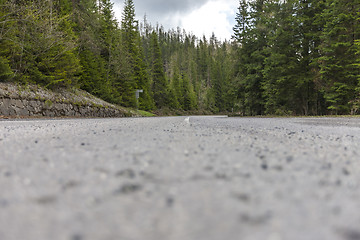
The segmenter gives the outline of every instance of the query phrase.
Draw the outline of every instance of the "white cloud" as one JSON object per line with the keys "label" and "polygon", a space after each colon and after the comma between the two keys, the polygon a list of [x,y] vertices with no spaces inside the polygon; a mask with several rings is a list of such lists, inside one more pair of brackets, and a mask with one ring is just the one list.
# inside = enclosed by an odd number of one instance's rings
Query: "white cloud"
{"label": "white cloud", "polygon": [[116,1],[113,7],[115,19],[116,18],[118,21],[120,23],[122,18],[122,14],[124,6],[122,3],[116,3]]}
{"label": "white cloud", "polygon": [[[232,34],[232,30],[235,20],[235,16],[238,5],[238,0],[210,0],[201,5],[186,12],[178,11],[175,9],[169,9],[168,15],[165,11],[161,16],[154,12],[146,12],[148,21],[155,25],[158,23],[168,29],[180,27],[184,29],[188,32],[192,32],[195,36],[202,37],[204,34],[208,39],[214,31],[216,37],[220,40],[230,39]],[[144,8],[141,1],[135,1],[136,18],[142,21],[145,12],[140,10]],[[123,9],[123,4],[119,1],[115,1],[114,10],[116,18],[121,22],[121,16]]]}
{"label": "white cloud", "polygon": [[210,37],[214,31],[216,37],[220,40],[230,39],[232,34],[233,22],[228,19],[235,19],[235,15],[237,8],[236,1],[214,0],[215,1],[210,1],[198,9],[193,10],[190,14],[181,17],[180,21],[181,23],[181,27],[187,30],[192,32],[197,36],[201,37],[203,35]]}

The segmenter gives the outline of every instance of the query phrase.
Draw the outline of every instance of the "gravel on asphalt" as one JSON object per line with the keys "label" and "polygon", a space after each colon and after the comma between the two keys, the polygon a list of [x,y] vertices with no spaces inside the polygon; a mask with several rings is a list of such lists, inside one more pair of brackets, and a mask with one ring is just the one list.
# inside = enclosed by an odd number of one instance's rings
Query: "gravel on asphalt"
{"label": "gravel on asphalt", "polygon": [[221,116],[201,117],[187,117],[98,119],[32,120],[0,120],[0,240],[238,240],[360,240],[360,119],[354,118],[229,118]]}

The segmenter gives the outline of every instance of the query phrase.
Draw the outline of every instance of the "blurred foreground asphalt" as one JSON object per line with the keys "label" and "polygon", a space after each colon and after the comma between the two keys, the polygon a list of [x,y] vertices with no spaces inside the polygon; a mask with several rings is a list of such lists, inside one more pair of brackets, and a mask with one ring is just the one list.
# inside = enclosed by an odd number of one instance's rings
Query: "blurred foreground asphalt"
{"label": "blurred foreground asphalt", "polygon": [[26,120],[0,121],[0,240],[326,240],[360,240],[360,118],[250,118],[200,117],[189,117],[55,120]]}

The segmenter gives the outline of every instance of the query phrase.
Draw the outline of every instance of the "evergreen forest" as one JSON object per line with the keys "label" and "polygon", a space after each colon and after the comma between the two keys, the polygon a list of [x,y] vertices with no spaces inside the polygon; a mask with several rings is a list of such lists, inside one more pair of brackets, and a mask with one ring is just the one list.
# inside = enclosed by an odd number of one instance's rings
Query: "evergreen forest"
{"label": "evergreen forest", "polygon": [[[69,88],[80,88],[111,103],[147,111],[177,111],[199,113],[222,113],[233,112],[245,116],[268,115],[301,115],[360,114],[360,0],[240,0],[232,39],[219,41],[214,33],[210,38],[193,35],[180,28],[167,30],[163,26],[150,24],[145,16],[140,20],[136,18],[134,0],[125,0],[122,19],[115,19],[111,0],[0,0],[0,82],[12,82],[20,84],[37,84],[50,89]],[[141,89],[140,98],[136,100],[135,91]]]}

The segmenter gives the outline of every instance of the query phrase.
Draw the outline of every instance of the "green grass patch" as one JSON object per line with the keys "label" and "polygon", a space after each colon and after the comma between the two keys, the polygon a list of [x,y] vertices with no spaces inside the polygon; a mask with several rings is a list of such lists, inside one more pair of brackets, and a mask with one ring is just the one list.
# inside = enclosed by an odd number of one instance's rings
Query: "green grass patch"
{"label": "green grass patch", "polygon": [[141,115],[143,117],[155,117],[156,115],[152,113],[145,111],[141,110],[137,110],[137,114]]}

